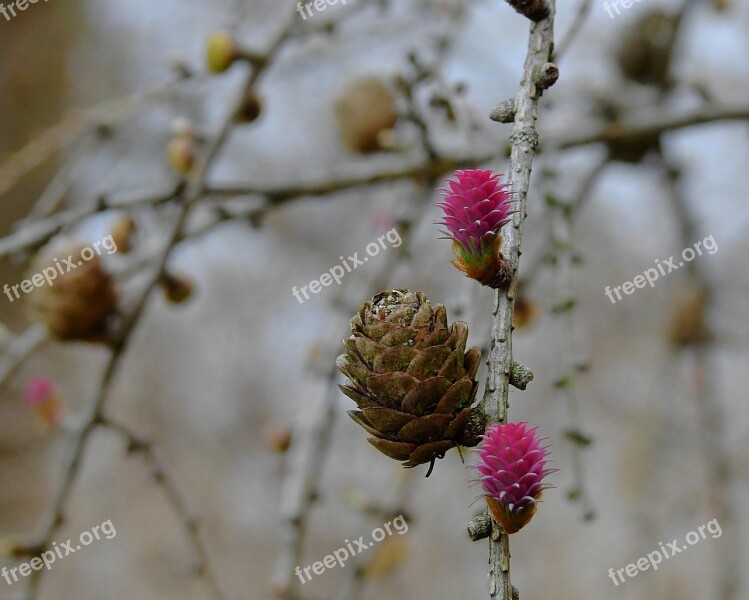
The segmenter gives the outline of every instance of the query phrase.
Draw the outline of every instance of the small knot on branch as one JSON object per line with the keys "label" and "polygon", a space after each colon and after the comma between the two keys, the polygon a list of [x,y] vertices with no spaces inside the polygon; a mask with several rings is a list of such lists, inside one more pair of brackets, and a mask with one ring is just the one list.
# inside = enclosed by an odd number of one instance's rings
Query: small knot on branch
{"label": "small knot on branch", "polygon": [[513,123],[515,115],[514,99],[507,99],[494,107],[490,113],[489,118],[493,121],[503,123]]}
{"label": "small knot on branch", "polygon": [[525,390],[529,382],[533,380],[534,376],[532,371],[520,363],[514,362],[511,369],[509,382],[514,387],[521,390]]}
{"label": "small knot on branch", "polygon": [[536,86],[542,90],[550,87],[559,79],[559,69],[557,65],[550,62],[548,62],[539,67],[535,67],[532,74],[533,82]]}
{"label": "small knot on branch", "polygon": [[490,514],[485,513],[475,517],[468,523],[467,530],[469,538],[475,542],[488,537],[491,533],[492,526]]}
{"label": "small knot on branch", "polygon": [[528,150],[535,151],[539,144],[539,136],[534,128],[526,128],[513,133],[511,137],[511,143],[514,145],[524,146],[523,150]]}
{"label": "small knot on branch", "polygon": [[546,0],[507,0],[508,3],[519,13],[525,16],[536,23],[549,17],[551,13],[551,8],[549,2]]}

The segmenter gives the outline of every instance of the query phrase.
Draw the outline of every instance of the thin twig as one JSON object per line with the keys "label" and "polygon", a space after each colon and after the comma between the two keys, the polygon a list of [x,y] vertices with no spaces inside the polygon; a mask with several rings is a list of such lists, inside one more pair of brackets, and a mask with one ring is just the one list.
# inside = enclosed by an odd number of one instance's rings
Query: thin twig
{"label": "thin twig", "polygon": [[40,220],[28,223],[22,228],[0,240],[0,258],[21,252],[33,250],[43,245],[64,229],[72,226],[91,216],[111,209],[128,208],[145,205],[159,205],[174,199],[179,191],[179,186],[172,186],[167,189],[149,190],[145,191],[124,193],[120,196],[102,197],[94,204],[89,204],[65,211]]}
{"label": "thin twig", "polygon": [[594,0],[581,0],[578,6],[577,12],[571,25],[559,43],[555,45],[554,60],[559,61],[564,53],[565,54],[577,38],[589,15]]}
{"label": "thin twig", "polygon": [[7,343],[0,355],[0,390],[3,389],[10,379],[25,362],[49,340],[49,337],[46,328],[36,325],[30,327]]}
{"label": "thin twig", "polygon": [[[63,522],[69,498],[80,471],[81,463],[91,434],[97,423],[103,421],[106,402],[109,397],[114,378],[124,357],[128,343],[153,292],[165,275],[167,263],[181,237],[191,209],[205,194],[205,180],[212,163],[225,142],[232,127],[234,117],[241,106],[246,88],[255,82],[270,60],[266,60],[259,65],[254,66],[245,77],[238,92],[229,107],[217,132],[208,145],[194,172],[180,191],[181,208],[155,269],[138,302],[126,319],[112,344],[112,351],[98,390],[80,428],[76,433],[65,464],[63,481],[48,512],[43,516],[37,537],[40,548],[49,546]],[[42,571],[34,571],[29,578],[25,600],[34,600],[37,596]],[[275,53],[281,43],[276,39],[269,52],[268,57]],[[219,600],[223,598],[218,589],[214,589],[214,599]]]}
{"label": "thin twig", "polygon": [[160,84],[151,89],[106,101],[96,106],[69,114],[61,122],[45,131],[16,152],[0,166],[0,197],[12,188],[24,175],[43,163],[55,152],[63,149],[73,143],[86,133],[103,126],[110,126],[126,117],[143,102],[155,98],[165,95],[180,82],[171,81],[165,84]]}
{"label": "thin twig", "polygon": [[575,350],[573,315],[577,299],[574,295],[572,280],[574,253],[572,232],[571,213],[568,206],[560,203],[554,207],[553,232],[552,239],[556,249],[554,267],[556,273],[555,284],[556,290],[555,305],[552,311],[561,321],[558,355],[562,364],[556,384],[556,388],[567,404],[569,423],[567,436],[572,446],[572,461],[573,487],[570,493],[570,498],[580,502],[583,520],[592,520],[595,515],[585,482],[582,448],[589,443],[588,437],[582,433],[581,417],[575,383],[580,367]]}
{"label": "thin twig", "polygon": [[708,105],[695,110],[686,111],[678,115],[674,115],[661,109],[619,122],[611,123],[584,134],[575,133],[554,135],[549,138],[549,144],[560,149],[567,149],[590,144],[604,142],[629,142],[653,138],[663,133],[693,126],[722,121],[749,120],[749,106],[719,107]]}
{"label": "thin twig", "polygon": [[[715,364],[714,334],[706,318],[704,323],[695,324],[705,328],[701,341],[681,348],[693,367],[699,423],[700,441],[707,468],[707,484],[710,506],[727,537],[723,544],[715,547],[719,572],[715,595],[722,600],[734,600],[739,597],[742,559],[741,543],[737,533],[738,523],[735,498],[731,491],[733,469],[730,455],[724,443],[726,438],[724,413],[717,392],[721,387],[718,377],[719,370]],[[679,227],[680,237],[684,248],[691,247],[699,237],[697,221],[681,188],[680,170],[672,164],[662,148],[661,155],[669,191],[669,199]],[[707,313],[714,298],[713,285],[697,260],[687,263],[686,269],[691,281],[690,288],[696,291]]]}

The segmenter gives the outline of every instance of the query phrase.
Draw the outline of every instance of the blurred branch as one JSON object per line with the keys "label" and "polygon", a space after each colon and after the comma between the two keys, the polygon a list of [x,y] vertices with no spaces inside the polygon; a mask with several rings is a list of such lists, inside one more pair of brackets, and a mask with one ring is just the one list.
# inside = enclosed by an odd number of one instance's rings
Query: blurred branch
{"label": "blurred branch", "polygon": [[[414,486],[415,480],[414,471],[405,471],[399,469],[396,476],[397,482],[393,486],[396,490],[394,499],[387,505],[378,505],[367,507],[367,513],[374,518],[376,517],[380,522],[389,520],[406,514],[406,508]],[[376,553],[370,560],[358,562],[349,571],[349,575],[340,595],[340,600],[358,600],[364,597],[368,576],[376,565],[379,557]]]}
{"label": "blurred branch", "polygon": [[91,140],[94,136],[89,136],[83,140],[75,149],[62,167],[55,175],[39,197],[30,211],[21,223],[21,227],[24,221],[32,221],[46,217],[55,212],[64,199],[65,195],[69,189],[71,184],[71,173],[80,160],[90,151],[92,145]]}
{"label": "blurred branch", "polygon": [[[723,409],[717,395],[721,385],[718,369],[715,364],[714,334],[708,322],[707,315],[715,295],[712,284],[697,260],[685,264],[691,282],[689,288],[695,291],[697,300],[702,305],[694,325],[701,330],[701,334],[680,348],[685,358],[690,361],[693,371],[699,420],[698,429],[707,472],[707,486],[709,503],[721,527],[728,534],[724,543],[716,547],[719,582],[716,588],[716,597],[722,600],[734,600],[739,597],[742,559],[741,541],[738,532],[739,524],[735,507],[735,499],[731,491],[733,471],[730,455],[725,446],[726,435]],[[681,171],[671,162],[662,148],[661,156],[669,191],[669,200],[678,224],[683,248],[692,247],[699,238],[697,220],[681,187]]]}
{"label": "blurred branch", "polygon": [[637,117],[620,122],[610,123],[589,133],[580,135],[575,133],[550,136],[549,144],[560,149],[566,149],[601,142],[629,142],[652,138],[666,132],[708,123],[723,121],[749,120],[749,106],[721,107],[707,105],[695,110],[687,111],[680,115],[673,115],[667,111],[659,109],[649,114],[641,114]]}
{"label": "blurred branch", "polygon": [[83,206],[59,213],[34,222],[29,222],[12,234],[0,239],[0,258],[21,252],[34,250],[45,244],[62,230],[78,223],[91,216],[111,209],[128,208],[145,205],[159,205],[167,202],[177,197],[180,192],[180,184],[169,188],[137,193],[130,192],[118,197],[101,196],[95,204]]}
{"label": "blurred branch", "polygon": [[[301,401],[305,408],[299,418],[299,433],[294,431],[291,464],[282,491],[283,503],[281,509],[282,524],[280,528],[281,546],[274,571],[271,587],[278,596],[284,598],[296,598],[298,584],[293,569],[299,564],[307,521],[315,499],[320,481],[320,474],[330,443],[330,437],[337,412],[336,407],[340,394],[338,387],[338,374],[332,357],[325,363],[330,365],[327,375],[327,390],[322,401],[312,405],[306,398]],[[432,196],[432,186],[428,185],[425,194],[414,194],[404,207],[402,215],[398,219],[402,239],[401,252],[388,254],[388,258],[382,262],[379,270],[380,276],[387,276],[393,272],[396,263],[408,257],[407,249],[417,219],[424,213],[415,207]],[[371,292],[371,281],[364,281],[358,297],[365,296]],[[337,348],[341,335],[337,335],[324,344],[324,348]],[[347,316],[354,312],[355,306],[346,311]]]}
{"label": "blurred branch", "polygon": [[302,197],[319,197],[350,190],[354,188],[371,186],[411,178],[431,178],[438,177],[463,165],[481,165],[496,157],[488,154],[483,156],[449,157],[441,157],[434,161],[426,161],[410,166],[368,174],[351,176],[318,183],[304,184],[277,187],[246,185],[227,186],[213,185],[206,189],[206,195],[222,197],[260,196],[265,198],[265,203],[255,211],[254,217],[259,218],[265,213],[284,204]]}
{"label": "blurred branch", "polygon": [[[497,290],[488,366],[488,372],[484,395],[479,406],[487,418],[487,424],[506,423],[509,398],[510,376],[513,362],[512,349],[512,332],[515,292],[518,276],[522,226],[526,215],[526,205],[534,154],[538,144],[538,134],[536,130],[537,106],[541,91],[535,86],[533,74],[550,62],[553,44],[555,1],[549,0],[550,14],[548,18],[531,26],[528,48],[520,89],[515,99],[515,112],[513,130],[511,138],[511,159],[509,185],[514,195],[516,211],[512,223],[504,228],[501,252],[511,265],[514,278],[508,290]],[[495,523],[495,528],[490,538],[490,599],[495,600],[513,600],[510,572],[509,536]]]}
{"label": "blurred branch", "polygon": [[[573,219],[588,201],[597,182],[602,175],[609,162],[608,154],[595,165],[593,169],[585,176],[573,200],[564,203],[564,207],[569,219]],[[517,287],[527,286],[536,279],[543,266],[552,259],[554,248],[554,236],[550,234],[545,236],[546,242],[538,254],[528,264],[525,268],[521,279]],[[552,207],[550,211],[554,212]]]}
{"label": "blurred branch", "polygon": [[[205,194],[205,180],[212,165],[229,135],[236,114],[241,108],[247,88],[251,88],[269,65],[272,58],[290,35],[294,21],[292,16],[288,24],[280,33],[260,60],[251,65],[245,65],[247,71],[215,134],[207,144],[205,152],[200,156],[196,167],[179,191],[181,207],[166,244],[156,262],[156,266],[138,301],[111,342],[111,354],[95,397],[84,418],[82,426],[76,433],[65,464],[62,483],[48,511],[43,515],[37,536],[39,548],[47,548],[63,523],[71,493],[79,474],[82,461],[92,432],[97,424],[105,421],[105,409],[116,374],[125,355],[128,343],[153,292],[165,276],[167,264],[178,242],[182,239],[184,227],[192,208]],[[33,571],[29,578],[25,600],[36,600],[42,571]],[[212,589],[214,600],[221,600],[224,596],[214,585]],[[205,576],[215,583],[215,577],[209,573]]]}
{"label": "blurred branch", "polygon": [[577,375],[587,367],[587,362],[581,365],[575,351],[573,313],[577,303],[572,282],[573,269],[575,258],[572,234],[572,213],[569,206],[563,203],[557,203],[551,208],[554,212],[552,238],[555,251],[553,264],[556,272],[554,306],[551,312],[561,320],[561,329],[558,341],[558,356],[560,357],[561,367],[555,386],[559,393],[566,401],[569,423],[566,436],[572,447],[572,462],[573,486],[568,495],[571,500],[580,502],[583,519],[587,521],[594,519],[595,513],[588,495],[582,455],[584,448],[590,444],[590,438],[582,432],[580,409],[575,387]]}
{"label": "blurred branch", "polygon": [[577,12],[571,25],[559,43],[555,47],[554,55],[553,56],[555,61],[559,61],[573,43],[578,36],[589,15],[593,2],[592,0],[580,0]]}
{"label": "blurred branch", "polygon": [[22,365],[29,358],[50,339],[45,327],[35,325],[28,328],[21,334],[11,339],[3,349],[0,355],[0,390],[3,389],[10,379]]}
{"label": "blurred branch", "polygon": [[[274,570],[271,587],[278,596],[285,598],[296,598],[298,585],[294,573],[301,557],[306,526],[313,503],[316,498],[322,469],[328,451],[340,393],[338,389],[338,373],[332,356],[328,362],[330,369],[327,374],[328,389],[322,401],[312,406],[305,398],[302,404],[304,415],[299,417],[299,435],[295,432],[292,437],[296,440],[292,448],[291,467],[285,479],[282,493],[283,503],[281,509],[281,545]],[[265,193],[267,204],[262,211],[301,195],[323,195],[357,186],[374,184],[406,178],[425,178],[428,182],[423,193],[416,193],[403,206],[397,220],[402,242],[400,253],[391,253],[371,280],[365,281],[359,297],[367,295],[373,289],[381,289],[397,264],[408,259],[411,233],[424,213],[422,207],[431,197],[436,179],[444,173],[474,160],[478,163],[486,162],[492,158],[488,156],[475,159],[459,159],[442,157],[430,141],[426,122],[422,121],[420,140],[422,148],[428,160],[422,164],[397,171],[381,173],[358,178],[349,178],[326,183],[316,188],[294,189],[272,194]],[[358,598],[361,592],[365,571],[363,567],[357,565],[341,597]],[[445,52],[456,29],[453,25],[443,40],[441,51]],[[417,75],[423,76],[428,72],[413,57],[412,62],[417,68]],[[397,505],[405,502],[408,486],[404,483]],[[410,93],[408,99],[412,116],[416,112],[414,96]],[[325,349],[337,347],[339,335],[324,345]],[[355,305],[346,316],[355,310]]]}
{"label": "blurred branch", "polygon": [[13,154],[0,167],[0,197],[7,192],[26,174],[43,163],[55,152],[63,149],[77,140],[83,135],[99,128],[111,126],[126,117],[143,102],[167,94],[179,82],[171,81],[165,84],[161,84],[149,90],[110,100],[90,108],[71,113],[59,123],[43,132]]}
{"label": "blurred branch", "polygon": [[105,420],[100,423],[101,427],[109,428],[122,436],[127,443],[129,453],[141,453],[150,469],[154,481],[163,491],[188,538],[195,552],[197,559],[197,574],[205,579],[213,598],[219,598],[223,597],[214,574],[210,566],[208,550],[202,540],[196,519],[191,515],[186,502],[175,483],[170,478],[168,472],[154,451],[152,443],[141,438],[124,425],[109,420]]}

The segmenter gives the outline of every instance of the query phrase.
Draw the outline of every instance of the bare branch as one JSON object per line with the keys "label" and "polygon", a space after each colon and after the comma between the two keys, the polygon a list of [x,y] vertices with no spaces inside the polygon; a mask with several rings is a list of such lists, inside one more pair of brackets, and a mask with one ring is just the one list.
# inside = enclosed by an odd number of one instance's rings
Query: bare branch
{"label": "bare branch", "polygon": [[21,334],[12,339],[3,350],[0,356],[0,390],[4,387],[15,373],[23,364],[27,360],[49,340],[49,336],[45,328],[40,326],[31,326]]}
{"label": "bare branch", "polygon": [[719,107],[708,105],[684,113],[680,115],[674,115],[662,110],[616,123],[612,123],[585,134],[572,134],[553,136],[549,141],[550,145],[562,149],[566,149],[601,142],[628,142],[655,137],[666,132],[708,123],[722,121],[749,120],[749,106]]}
{"label": "bare branch", "polygon": [[[513,274],[513,281],[508,290],[498,290],[496,300],[488,365],[489,369],[484,396],[479,406],[487,418],[487,424],[507,422],[507,415],[511,369],[513,364],[512,351],[512,330],[515,290],[520,253],[522,227],[526,211],[526,204],[533,158],[538,142],[536,127],[537,102],[540,94],[533,80],[534,70],[541,69],[550,60],[553,46],[554,0],[549,1],[550,17],[531,26],[528,49],[521,86],[515,100],[515,116],[511,144],[511,161],[509,183],[514,195],[517,211],[511,224],[505,228],[501,251],[510,264]],[[501,531],[498,525],[494,524],[495,529],[490,539],[490,599],[495,600],[512,600],[510,569],[509,536]]]}
{"label": "bare branch", "polygon": [[124,194],[120,197],[101,197],[95,205],[87,205],[65,211],[37,221],[28,223],[24,227],[0,240],[0,258],[19,252],[34,250],[43,245],[65,228],[74,225],[91,216],[107,210],[122,208],[131,208],[144,205],[159,205],[174,199],[179,192],[179,187],[173,186],[168,189],[151,190],[144,192]]}

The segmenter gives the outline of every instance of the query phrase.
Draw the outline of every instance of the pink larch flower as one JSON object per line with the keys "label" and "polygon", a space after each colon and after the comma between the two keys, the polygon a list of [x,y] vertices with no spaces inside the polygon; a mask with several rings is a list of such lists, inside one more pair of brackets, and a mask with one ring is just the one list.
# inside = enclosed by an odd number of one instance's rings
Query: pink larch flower
{"label": "pink larch flower", "polygon": [[528,429],[525,422],[518,423],[496,424],[490,427],[483,436],[482,444],[478,451],[481,460],[474,468],[480,472],[480,481],[486,493],[487,503],[495,520],[508,534],[517,532],[531,520],[535,513],[543,491],[551,486],[541,482],[545,477],[557,469],[546,469],[548,454],[547,446],[540,446],[543,439],[536,436],[537,427]]}
{"label": "pink larch flower", "polygon": [[438,204],[444,212],[444,220],[439,223],[446,228],[445,235],[453,241],[453,247],[456,257],[453,261],[454,265],[468,276],[488,286],[496,288],[508,285],[511,278],[511,271],[499,250],[502,239],[499,233],[502,226],[509,222],[513,213],[510,206],[510,194],[507,190],[507,184],[500,182],[501,175],[487,169],[467,169],[454,172],[455,180],[446,180],[449,187],[440,189],[444,196],[444,201]]}
{"label": "pink larch flower", "polygon": [[58,387],[53,380],[47,377],[41,376],[35,378],[28,383],[25,389],[24,396],[24,400],[27,406],[31,409],[38,420],[43,424],[49,426],[58,425],[65,415],[65,409],[61,393]]}

